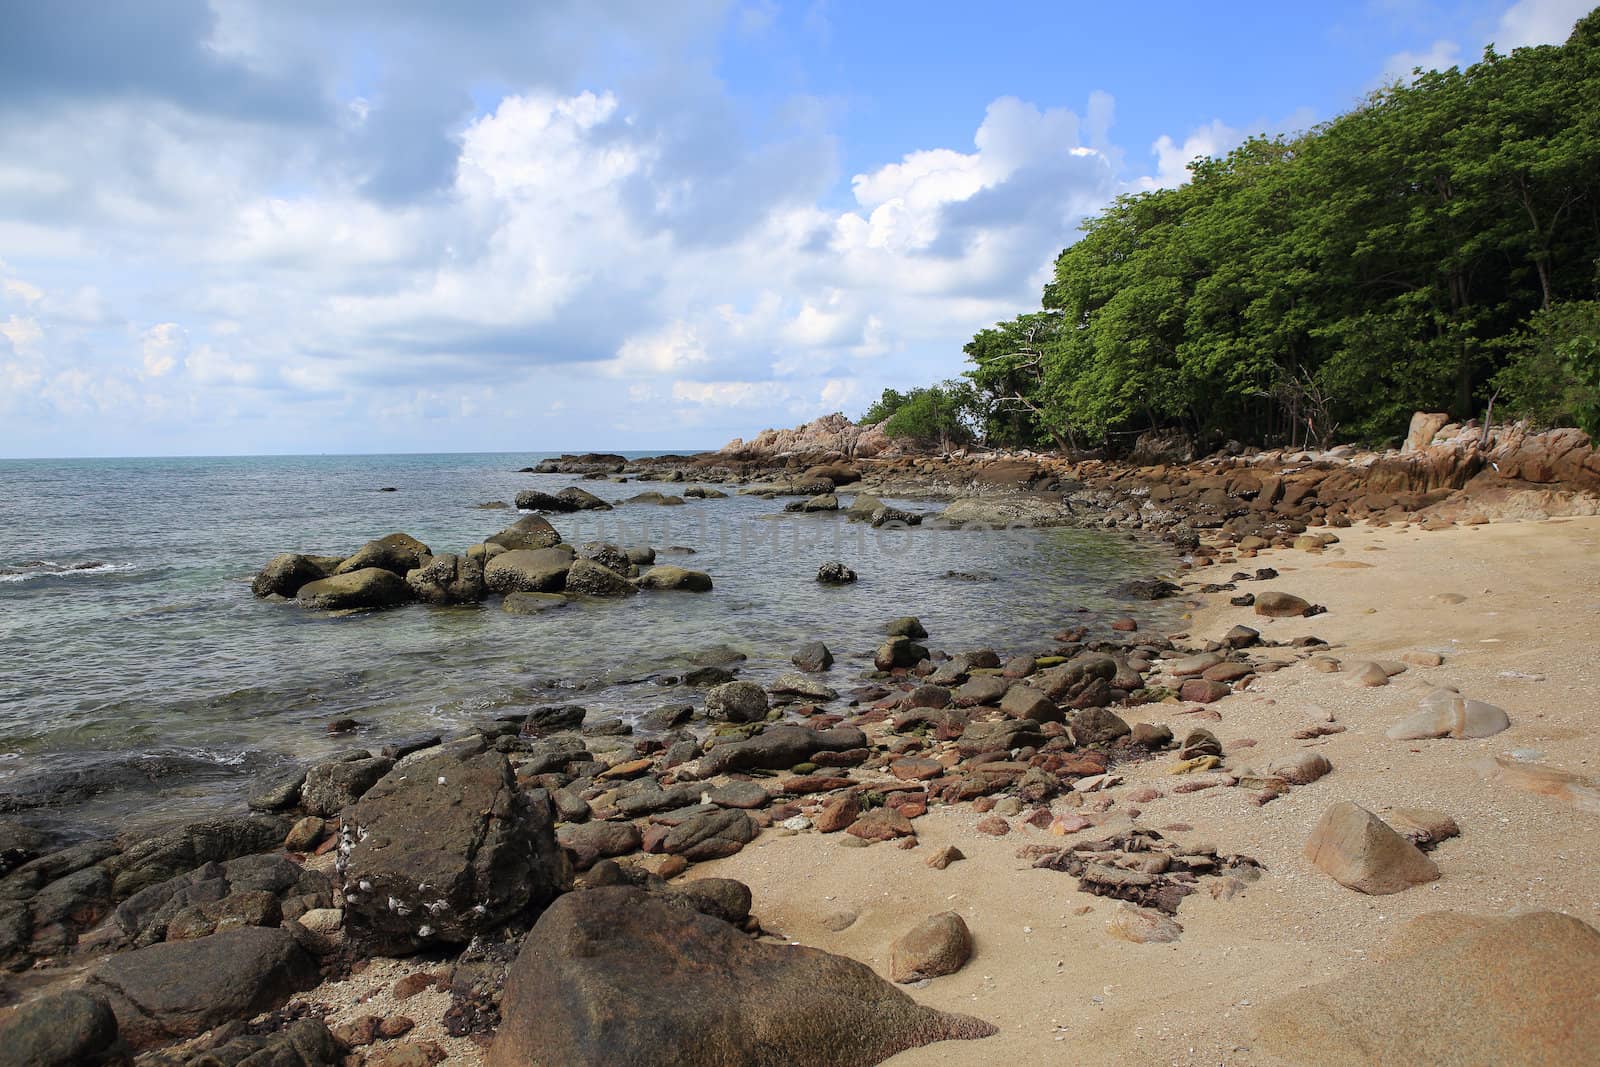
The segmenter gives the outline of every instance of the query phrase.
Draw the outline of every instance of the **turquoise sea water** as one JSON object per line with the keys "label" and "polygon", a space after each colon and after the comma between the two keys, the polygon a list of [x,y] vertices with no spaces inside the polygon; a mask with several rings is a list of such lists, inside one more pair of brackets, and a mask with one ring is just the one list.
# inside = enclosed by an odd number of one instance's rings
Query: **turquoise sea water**
{"label": "turquoise sea water", "polygon": [[[1083,620],[1079,604],[1101,614],[1121,610],[1105,593],[1117,581],[1163,569],[1166,559],[1157,548],[1102,531],[968,532],[934,530],[875,531],[828,516],[776,516],[783,503],[746,496],[667,507],[625,504],[614,512],[550,518],[567,539],[693,547],[694,556],[661,558],[710,572],[717,586],[711,594],[655,593],[525,617],[505,614],[494,599],[476,608],[418,606],[337,619],[253,599],[248,579],[265,560],[284,550],[345,555],[368,539],[403,529],[439,551],[459,551],[512,522],[516,513],[474,507],[533,487],[552,492],[576,483],[612,501],[658,485],[579,482],[571,476],[518,474],[548,453],[0,461],[0,813],[76,829],[116,828],[239,808],[247,779],[285,764],[431,730],[445,731],[541,702],[581,702],[593,718],[700,700],[697,692],[665,684],[696,650],[727,643],[750,656],[743,675],[761,681],[783,670],[798,643],[822,638],[839,658],[829,683],[847,688],[867,669],[884,620],[907,613],[921,616],[937,649],[1042,650],[1055,630]],[[831,589],[813,581],[818,563],[837,557],[861,573],[859,584]],[[325,724],[349,715],[368,725],[354,738],[329,738]],[[952,569],[994,578],[975,582],[944,577]]]}

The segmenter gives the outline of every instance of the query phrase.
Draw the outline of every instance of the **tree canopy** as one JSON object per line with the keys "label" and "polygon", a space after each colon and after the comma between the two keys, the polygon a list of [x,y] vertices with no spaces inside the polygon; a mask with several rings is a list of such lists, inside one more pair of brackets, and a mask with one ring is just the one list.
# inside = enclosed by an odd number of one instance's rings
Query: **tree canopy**
{"label": "tree canopy", "polygon": [[949,383],[904,395],[885,427],[891,431],[916,396],[923,430],[930,412],[997,445],[1093,447],[1151,428],[1182,428],[1202,441],[1319,442],[1350,438],[1380,441],[1401,435],[1413,410],[1438,410],[1467,419],[1497,401],[1496,411],[1548,423],[1594,424],[1600,409],[1600,26],[1599,9],[1579,22],[1565,45],[1493,51],[1464,69],[1424,72],[1374,93],[1357,108],[1301,135],[1253,138],[1221,159],[1197,159],[1182,187],[1123,196],[1084,224],[1083,237],[1060,254],[1038,310],[983,330],[967,345],[966,392]]}

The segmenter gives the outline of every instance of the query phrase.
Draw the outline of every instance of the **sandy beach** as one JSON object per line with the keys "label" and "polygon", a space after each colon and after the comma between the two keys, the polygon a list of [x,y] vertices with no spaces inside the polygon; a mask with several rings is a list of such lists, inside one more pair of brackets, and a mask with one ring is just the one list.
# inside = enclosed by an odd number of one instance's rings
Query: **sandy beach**
{"label": "sandy beach", "polygon": [[[1128,719],[1208,727],[1224,742],[1228,770],[1260,766],[1310,746],[1332,761],[1334,772],[1260,808],[1237,787],[1173,795],[1165,758],[1122,768],[1127,781],[1113,795],[1148,785],[1169,795],[1140,806],[1140,826],[1190,825],[1172,836],[1254,856],[1268,869],[1263,879],[1228,901],[1196,892],[1178,910],[1184,936],[1174,944],[1131,944],[1108,936],[1105,923],[1116,903],[1074,891],[1075,879],[1016,858],[1021,845],[1062,841],[1017,819],[1005,838],[979,834],[971,806],[935,810],[916,822],[920,848],[839,848],[839,836],[767,834],[733,858],[697,867],[690,877],[735,877],[750,884],[762,925],[793,940],[864,960],[886,975],[889,943],[925,915],[956,909],[974,932],[975,954],[963,970],[911,990],[925,1004],[982,1016],[1001,1030],[984,1042],[945,1042],[899,1054],[895,1065],[1042,1062],[1273,1063],[1252,1045],[1258,1009],[1273,997],[1341,973],[1377,951],[1406,920],[1437,909],[1496,914],[1516,909],[1552,909],[1600,922],[1600,899],[1590,874],[1600,867],[1600,840],[1589,814],[1485,780],[1477,764],[1511,752],[1588,777],[1600,767],[1594,637],[1600,618],[1600,518],[1420,530],[1414,527],[1340,529],[1338,543],[1319,553],[1285,549],[1195,572],[1188,579],[1221,582],[1236,570],[1271,565],[1282,577],[1260,586],[1294,592],[1328,608],[1327,614],[1291,620],[1261,620],[1218,593],[1198,599],[1186,631],[1196,643],[1245,622],[1276,642],[1313,634],[1331,643],[1329,650],[1269,649],[1261,655],[1290,665],[1209,707],[1221,720],[1206,721],[1175,702],[1129,710]],[[1463,831],[1433,852],[1443,877],[1398,895],[1371,897],[1344,888],[1311,866],[1301,848],[1321,812],[1338,800],[1351,800],[1378,813],[1402,805],[1443,810]],[[1390,741],[1383,732],[1441,684],[1507,709],[1512,728],[1485,740]],[[1318,673],[1304,663],[1317,653],[1348,663],[1432,650],[1444,658],[1439,668],[1411,667],[1384,687],[1358,687],[1347,673]],[[927,854],[953,843],[969,857],[940,872],[925,867]],[[1296,729],[1329,720],[1346,731],[1308,742],[1291,739]],[[846,910],[859,916],[847,929],[832,933],[825,921]],[[1077,837],[1104,836],[1100,826]]]}

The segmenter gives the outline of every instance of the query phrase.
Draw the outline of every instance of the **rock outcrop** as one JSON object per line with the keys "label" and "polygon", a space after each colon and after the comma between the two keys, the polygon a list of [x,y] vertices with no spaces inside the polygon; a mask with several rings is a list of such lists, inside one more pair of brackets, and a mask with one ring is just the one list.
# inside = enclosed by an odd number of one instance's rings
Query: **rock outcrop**
{"label": "rock outcrop", "polygon": [[629,1063],[633,1067],[870,1067],[901,1051],[942,1040],[986,1037],[996,1028],[979,1020],[923,1007],[855,961],[810,948],[758,942],[721,920],[672,906],[635,888],[611,887],[570,893],[548,909],[528,936],[510,972],[502,1003],[503,1021],[488,1057],[489,1067],[519,1067],[533,1063],[583,1067]]}

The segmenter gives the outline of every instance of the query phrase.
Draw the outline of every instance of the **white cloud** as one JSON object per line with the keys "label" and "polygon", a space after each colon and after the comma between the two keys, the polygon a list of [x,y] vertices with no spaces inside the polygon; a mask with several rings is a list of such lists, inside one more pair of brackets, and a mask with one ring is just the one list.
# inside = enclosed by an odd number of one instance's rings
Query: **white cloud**
{"label": "white cloud", "polygon": [[1575,23],[1593,8],[1592,0],[1518,0],[1500,18],[1493,41],[1499,50],[1506,51],[1525,46],[1564,43],[1570,34]]}
{"label": "white cloud", "polygon": [[159,378],[169,373],[188,349],[188,337],[178,324],[168,322],[155,325],[145,330],[141,338],[142,374],[148,378]]}
{"label": "white cloud", "polygon": [[1192,130],[1180,144],[1168,135],[1162,135],[1150,149],[1157,161],[1156,175],[1140,179],[1135,185],[1141,189],[1170,188],[1185,184],[1189,179],[1188,164],[1200,157],[1220,157],[1245,141],[1246,133],[1227,125],[1219,119],[1214,119],[1210,123]]}

